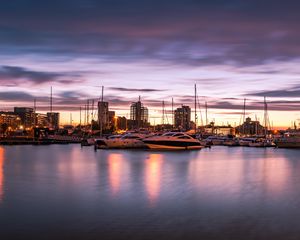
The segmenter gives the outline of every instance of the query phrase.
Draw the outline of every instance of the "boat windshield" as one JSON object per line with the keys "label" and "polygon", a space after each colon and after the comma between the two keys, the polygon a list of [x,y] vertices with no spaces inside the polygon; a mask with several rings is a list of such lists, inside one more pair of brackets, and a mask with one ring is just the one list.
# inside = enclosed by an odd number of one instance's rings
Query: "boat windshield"
{"label": "boat windshield", "polygon": [[172,136],[176,133],[166,133],[161,136]]}

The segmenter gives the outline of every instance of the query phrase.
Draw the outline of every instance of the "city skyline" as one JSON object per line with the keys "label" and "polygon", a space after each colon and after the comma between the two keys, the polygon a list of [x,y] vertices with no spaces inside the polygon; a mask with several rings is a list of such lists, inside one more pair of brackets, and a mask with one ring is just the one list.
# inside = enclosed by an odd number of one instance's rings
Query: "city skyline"
{"label": "city skyline", "polygon": [[199,99],[203,109],[205,101],[208,101],[209,119],[221,124],[239,124],[243,107],[243,99],[247,98],[247,112],[250,117],[263,119],[263,96],[267,97],[270,119],[276,127],[290,127],[291,123],[300,119],[300,85],[298,68],[300,48],[298,44],[300,37],[297,30],[298,14],[296,10],[299,5],[296,1],[288,1],[284,7],[277,1],[252,1],[248,3],[241,1],[174,1],[170,2],[166,1],[132,1],[128,2],[116,1],[65,1],[40,2],[36,1],[18,1],[3,3],[0,12],[0,80],[2,87],[0,94],[0,110],[10,110],[15,106],[32,107],[34,98],[37,98],[37,112],[49,112],[50,86],[53,86],[53,103],[55,111],[61,112],[61,123],[68,123],[70,111],[75,124],[79,122],[79,106],[84,106],[87,99],[99,99],[101,92],[100,86],[105,86],[104,100],[109,102],[111,110],[116,111],[117,116],[129,116],[130,102],[135,102],[141,94],[143,104],[149,109],[149,118],[151,123],[161,123],[162,100],[166,102],[166,110],[171,110],[171,99],[174,98],[174,108],[187,104],[193,109],[193,86],[197,84]]}

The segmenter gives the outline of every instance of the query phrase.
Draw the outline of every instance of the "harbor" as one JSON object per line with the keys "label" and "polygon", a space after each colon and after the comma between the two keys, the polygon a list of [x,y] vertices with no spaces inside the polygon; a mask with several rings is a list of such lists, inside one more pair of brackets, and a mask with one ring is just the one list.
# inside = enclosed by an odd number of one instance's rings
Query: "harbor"
{"label": "harbor", "polygon": [[299,1],[189,0],[75,0],[44,1],[30,0],[1,1],[0,18],[0,240],[266,240],[300,240],[300,69]]}

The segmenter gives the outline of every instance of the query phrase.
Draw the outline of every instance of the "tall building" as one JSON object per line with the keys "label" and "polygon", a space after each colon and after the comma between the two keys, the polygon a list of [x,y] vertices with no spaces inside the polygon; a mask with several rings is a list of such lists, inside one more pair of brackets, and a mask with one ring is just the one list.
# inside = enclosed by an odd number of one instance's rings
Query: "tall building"
{"label": "tall building", "polygon": [[102,129],[108,129],[109,127],[109,112],[108,108],[109,106],[108,102],[100,101],[98,103],[98,122],[100,127],[102,124]]}
{"label": "tall building", "polygon": [[34,110],[33,108],[21,107],[14,107],[14,113],[18,114],[21,120],[21,122],[24,128],[30,128],[34,126],[35,119],[35,115]]}
{"label": "tall building", "polygon": [[47,115],[48,121],[50,128],[57,129],[59,129],[59,125],[60,121],[59,122],[60,114],[57,112],[48,112]]}
{"label": "tall building", "polygon": [[174,112],[174,119],[175,127],[179,129],[186,130],[190,130],[191,128],[191,110],[189,106],[182,106],[181,108],[177,108]]}
{"label": "tall building", "polygon": [[148,122],[148,108],[143,106],[143,105],[139,97],[139,101],[138,102],[134,102],[131,104],[130,111],[130,118],[133,122],[133,124],[132,128],[136,128],[135,129],[139,128],[148,127],[149,123]]}

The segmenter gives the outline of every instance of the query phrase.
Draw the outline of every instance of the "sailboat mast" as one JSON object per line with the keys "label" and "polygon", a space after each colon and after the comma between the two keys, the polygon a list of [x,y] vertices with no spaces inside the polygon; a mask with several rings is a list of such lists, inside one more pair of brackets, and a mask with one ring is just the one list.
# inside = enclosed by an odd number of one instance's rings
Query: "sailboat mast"
{"label": "sailboat mast", "polygon": [[194,128],[195,132],[196,135],[197,125],[197,87],[195,83],[194,88],[194,105],[195,112],[194,114],[195,124]]}
{"label": "sailboat mast", "polygon": [[163,126],[161,127],[164,127],[165,121],[165,104],[163,100],[162,105],[162,124]]}
{"label": "sailboat mast", "polygon": [[243,126],[243,134],[245,134],[245,126],[246,112],[246,98],[244,98],[243,113],[243,124],[242,122]]}
{"label": "sailboat mast", "polygon": [[268,114],[267,105],[266,98],[264,95],[264,122],[265,136],[267,136],[268,130]]}
{"label": "sailboat mast", "polygon": [[100,128],[100,137],[102,137],[103,129],[103,109],[102,111],[103,106],[104,92],[104,86],[102,86],[101,96],[101,100],[99,108],[99,116],[98,116],[100,123],[99,122]]}
{"label": "sailboat mast", "polygon": [[82,118],[81,113],[81,105],[80,108],[80,129],[81,127],[81,116]]}
{"label": "sailboat mast", "polygon": [[50,96],[50,113],[52,113],[52,87],[51,85]]}
{"label": "sailboat mast", "polygon": [[174,105],[173,98],[172,99],[172,129],[174,129],[174,125],[175,121],[174,116],[174,108],[173,110]]}
{"label": "sailboat mast", "polygon": [[206,118],[206,127],[208,124],[208,109],[207,102],[205,102],[205,106]]}

